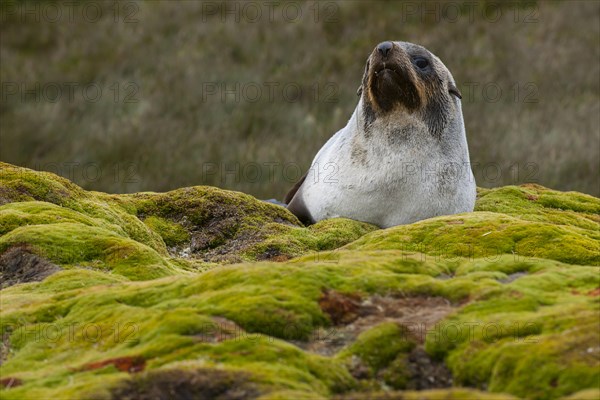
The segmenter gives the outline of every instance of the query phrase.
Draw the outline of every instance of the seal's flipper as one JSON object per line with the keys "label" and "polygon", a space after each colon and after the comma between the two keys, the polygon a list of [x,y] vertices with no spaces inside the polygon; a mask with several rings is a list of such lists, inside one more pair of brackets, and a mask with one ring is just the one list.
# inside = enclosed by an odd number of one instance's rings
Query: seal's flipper
{"label": "seal's flipper", "polygon": [[284,203],[289,205],[294,196],[305,180],[308,173],[307,171],[300,179],[288,192],[285,196],[284,199]]}
{"label": "seal's flipper", "polygon": [[287,204],[287,209],[291,212],[303,223],[307,225],[315,222],[307,208],[302,197],[301,189],[304,182],[307,176],[308,172],[307,171],[300,179],[288,192],[285,197],[283,202]]}
{"label": "seal's flipper", "polygon": [[305,203],[301,193],[298,193],[298,195],[294,196],[290,203],[288,204],[287,209],[295,215],[303,224],[308,225],[314,224],[316,222],[313,218]]}

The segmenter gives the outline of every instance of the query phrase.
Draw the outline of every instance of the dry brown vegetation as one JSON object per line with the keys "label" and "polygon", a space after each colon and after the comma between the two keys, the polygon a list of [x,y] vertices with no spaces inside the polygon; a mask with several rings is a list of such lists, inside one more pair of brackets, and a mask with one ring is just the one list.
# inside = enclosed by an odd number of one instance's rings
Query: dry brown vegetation
{"label": "dry brown vegetation", "polygon": [[[275,2],[272,18],[262,2],[250,2],[261,9],[261,18],[242,3],[226,3],[233,13],[222,15],[213,11],[225,6],[219,2],[182,1],[118,2],[118,16],[113,2],[86,1],[76,7],[72,19],[63,5],[61,17],[53,23],[54,10],[44,8],[48,3],[2,2],[0,34],[2,96],[0,104],[1,161],[60,173],[86,188],[111,192],[160,191],[203,183],[242,191],[261,197],[280,197],[307,166],[323,143],[348,121],[357,101],[356,93],[367,55],[379,41],[390,39],[420,43],[439,56],[452,71],[463,94],[463,109],[477,185],[486,187],[531,181],[562,190],[576,190],[599,195],[600,125],[600,3],[595,1],[527,2],[480,3],[452,1],[438,3],[353,1],[329,2]],[[238,96],[207,93],[208,85],[239,86]],[[80,88],[92,84],[103,90],[97,101],[94,87],[84,97]],[[79,85],[70,97],[66,84],[71,81]],[[497,101],[491,101],[497,87],[503,91]],[[62,97],[53,102],[58,84]],[[96,6],[103,14],[94,23]],[[255,102],[256,86],[263,92]],[[34,14],[20,14],[26,6]],[[298,8],[303,16],[293,18]]]}

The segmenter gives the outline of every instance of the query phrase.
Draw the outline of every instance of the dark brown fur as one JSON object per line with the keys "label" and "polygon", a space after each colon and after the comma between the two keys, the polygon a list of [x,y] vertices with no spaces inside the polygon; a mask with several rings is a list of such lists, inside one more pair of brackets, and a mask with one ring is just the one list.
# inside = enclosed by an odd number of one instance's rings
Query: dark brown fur
{"label": "dark brown fur", "polygon": [[305,181],[307,174],[306,172],[300,179],[287,193],[284,198],[284,202],[285,204],[289,204],[304,181]]}
{"label": "dark brown fur", "polygon": [[296,195],[306,178],[308,173],[308,170],[293,187],[287,193],[284,198],[284,203],[288,205],[288,210],[294,214],[301,222],[308,225],[314,223],[314,221],[310,213],[306,207],[302,198]]}
{"label": "dark brown fur", "polygon": [[[365,137],[370,135],[369,127],[375,119],[391,112],[400,107],[410,113],[417,112],[427,125],[431,134],[439,139],[449,121],[449,117],[452,113],[452,103],[451,95],[461,98],[461,94],[447,75],[445,70],[439,66],[427,50],[419,46],[410,45],[406,50],[395,43],[387,57],[383,57],[375,48],[367,62],[359,93],[363,95],[363,108]],[[416,57],[425,58],[429,63],[428,69],[422,70],[413,63]]]}

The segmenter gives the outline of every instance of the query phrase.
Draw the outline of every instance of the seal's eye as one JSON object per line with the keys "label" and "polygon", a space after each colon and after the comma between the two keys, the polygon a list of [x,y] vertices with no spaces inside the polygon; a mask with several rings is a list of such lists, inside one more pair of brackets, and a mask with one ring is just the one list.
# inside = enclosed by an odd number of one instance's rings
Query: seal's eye
{"label": "seal's eye", "polygon": [[423,69],[427,68],[427,67],[429,64],[428,60],[426,58],[420,57],[416,57],[413,61],[418,68]]}

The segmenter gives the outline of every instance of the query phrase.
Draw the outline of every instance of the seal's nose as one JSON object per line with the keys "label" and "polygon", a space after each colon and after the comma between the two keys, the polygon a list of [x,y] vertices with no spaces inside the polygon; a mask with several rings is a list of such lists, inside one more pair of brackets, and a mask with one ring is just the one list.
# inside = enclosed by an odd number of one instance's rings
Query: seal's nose
{"label": "seal's nose", "polygon": [[377,47],[377,49],[379,52],[384,58],[388,56],[388,54],[392,48],[393,47],[393,43],[389,41],[388,41],[380,43]]}

